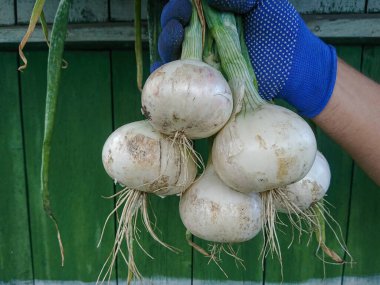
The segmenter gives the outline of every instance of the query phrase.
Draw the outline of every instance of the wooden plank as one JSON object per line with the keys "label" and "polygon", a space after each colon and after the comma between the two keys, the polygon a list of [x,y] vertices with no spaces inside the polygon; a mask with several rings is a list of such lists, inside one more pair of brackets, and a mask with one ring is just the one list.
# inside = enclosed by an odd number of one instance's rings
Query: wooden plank
{"label": "wooden plank", "polygon": [[365,0],[306,0],[308,1],[302,0],[289,0],[295,7],[299,13],[312,14],[320,14],[325,13],[323,14],[336,13],[364,13],[365,4]]}
{"label": "wooden plank", "polygon": [[380,12],[380,1],[378,0],[368,0],[367,8],[367,12],[371,13],[375,13]]}
{"label": "wooden plank", "polygon": [[[110,0],[110,8],[111,16],[110,14],[111,21],[133,21],[134,19],[134,1],[116,0]],[[142,14],[141,12],[142,19],[147,19],[147,0],[143,0],[141,1],[142,9]]]}
{"label": "wooden plank", "polygon": [[[364,14],[362,15],[306,15],[304,18],[310,30],[318,36],[332,43],[348,43],[352,44],[363,43],[380,43],[380,14]],[[117,47],[124,47],[134,41],[134,30],[133,23],[123,22],[117,23],[81,24],[74,24],[69,26],[67,40],[66,42],[68,46],[79,46],[82,48],[88,48],[92,49],[106,46],[114,48]],[[26,27],[22,26],[6,26],[0,28],[0,45],[18,45],[25,33]],[[31,45],[36,44],[46,44],[40,27],[37,27],[29,41],[27,48]],[[148,33],[146,23],[143,23],[142,36],[142,41],[147,42],[148,38]]]}
{"label": "wooden plank", "polygon": [[[123,45],[124,44],[134,42],[135,34],[133,24],[123,23],[104,23],[100,24],[81,24],[69,25],[66,43],[68,45],[75,43],[85,44],[89,44],[91,48],[107,43],[114,47],[113,44]],[[0,44],[19,44],[26,30],[26,26],[10,26],[6,27],[0,27]],[[31,44],[45,44],[45,40],[40,26],[37,26],[34,32],[28,42],[27,47]],[[143,41],[147,42],[148,38],[148,32],[145,24],[142,28],[142,35]]]}
{"label": "wooden plank", "polygon": [[0,203],[0,283],[15,280],[25,280],[27,285],[33,283],[32,259],[28,219],[27,194],[25,182],[25,170],[23,150],[23,144],[18,83],[17,66],[17,57],[16,53],[0,52],[0,65],[2,68],[2,75],[0,78],[0,111],[1,115],[0,124],[0,159],[1,157],[0,170],[1,183],[0,190],[1,194]]}
{"label": "wooden plank", "polygon": [[113,207],[101,196],[109,196],[113,194],[113,185],[103,169],[101,158],[102,146],[112,127],[110,83],[110,66],[108,52],[66,52],[64,56],[70,66],[63,71],[61,90],[59,97],[55,131],[53,135],[49,184],[52,208],[55,212],[60,227],[63,244],[65,248],[65,266],[61,267],[60,255],[54,226],[42,210],[40,187],[40,163],[44,116],[46,85],[46,52],[27,53],[30,65],[21,75],[25,137],[25,144],[31,214],[31,226],[33,245],[33,257],[36,280],[54,280],[59,285],[60,281],[71,280],[86,282],[95,281],[113,241],[114,225],[112,220],[109,224],[101,247],[96,249],[105,218]]}
{"label": "wooden plank", "polygon": [[[164,241],[182,250],[181,254],[174,254],[156,243],[146,233],[144,228],[140,225],[141,232],[142,246],[156,259],[152,260],[136,248],[137,252],[136,261],[144,277],[143,284],[176,284],[179,279],[183,280],[181,284],[190,284],[191,280],[191,250],[185,241],[185,230],[179,217],[178,206],[179,198],[174,196],[163,199],[152,195],[150,198],[152,208],[157,218],[157,227],[161,232],[161,236]],[[144,119],[141,113],[141,101],[139,92],[136,83],[135,56],[133,51],[112,51],[112,70],[114,105],[114,123],[116,128],[126,123]],[[126,279],[126,267],[123,263],[119,263],[119,284]],[[149,70],[149,56],[147,52],[144,52],[144,77],[147,77]]]}
{"label": "wooden plank", "polygon": [[[104,22],[108,20],[108,1],[104,0],[78,0],[73,2],[69,16],[70,22]],[[25,24],[29,22],[30,17],[32,9],[33,9],[34,1],[28,0],[17,0],[17,22],[20,23]],[[58,6],[59,0],[53,0],[45,2],[44,10],[47,22],[52,23],[54,19],[55,13]]]}
{"label": "wooden plank", "polygon": [[[378,218],[380,214],[380,209],[377,204],[380,198],[380,188],[374,184],[358,166],[355,167],[352,190],[352,203],[349,224],[348,246],[350,247],[356,262],[352,267],[348,265],[345,268],[345,273],[344,280],[351,280],[343,284],[357,284],[354,277],[367,276],[380,276],[380,257],[378,253],[377,246],[380,236],[380,227],[378,222]],[[363,72],[368,76],[379,82],[380,82],[380,46],[374,47],[367,47],[364,49],[363,66]],[[379,282],[378,277],[373,280]]]}
{"label": "wooden plank", "polygon": [[372,41],[377,42],[380,35],[380,14],[360,15],[354,14],[356,15],[323,15],[303,16],[310,30],[317,36],[333,43],[361,43],[365,42],[368,43]]}
{"label": "wooden plank", "polygon": [[[341,284],[342,266],[330,265],[326,264],[324,273],[323,263],[314,255],[317,245],[313,236],[313,242],[307,246],[308,241],[308,237],[304,236],[301,240],[301,244],[297,241],[298,235],[289,250],[287,247],[292,241],[292,235],[290,229],[284,229],[286,235],[279,233],[283,257],[284,279],[281,278],[281,269],[277,260],[268,259],[266,269],[266,283],[278,283],[282,281],[286,283],[311,282],[312,279],[319,280],[326,279],[327,284]],[[337,208],[330,208],[331,213],[340,225],[343,233],[343,241],[345,237],[348,215],[352,167],[353,165],[352,160],[340,147],[329,138],[317,127],[317,134],[318,148],[324,155],[329,162],[332,175],[331,185],[326,199]],[[361,47],[337,47],[338,55],[356,68],[360,68],[361,52]],[[327,244],[333,249],[338,249],[340,248],[331,231],[327,231]],[[337,250],[337,253],[343,256],[343,250]],[[284,217],[283,221],[288,221]],[[340,230],[337,226],[335,229]],[[297,270],[294,270],[296,265]]]}
{"label": "wooden plank", "polygon": [[3,0],[1,1],[0,2],[0,25],[11,25],[15,24],[14,5],[14,0]]}

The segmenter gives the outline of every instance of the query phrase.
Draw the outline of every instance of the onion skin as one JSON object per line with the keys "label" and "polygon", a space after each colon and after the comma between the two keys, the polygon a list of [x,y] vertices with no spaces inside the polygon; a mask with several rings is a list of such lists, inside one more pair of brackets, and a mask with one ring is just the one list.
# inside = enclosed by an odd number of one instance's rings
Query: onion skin
{"label": "onion skin", "polygon": [[228,84],[221,73],[212,67],[200,61],[194,60],[178,60],[163,65],[150,75],[145,84],[142,93],[142,112],[156,130],[168,135],[173,136],[178,132],[183,133],[187,138],[192,139],[206,138],[214,134],[222,128],[231,116],[233,105],[232,93]]}
{"label": "onion skin", "polygon": [[259,195],[255,193],[246,194],[240,193],[231,189],[222,182],[215,172],[212,164],[209,164],[206,169],[202,177],[193,184],[181,197],[179,208],[182,221],[187,229],[194,235],[198,237],[212,242],[231,243],[243,242],[251,239],[259,233],[262,225],[261,206],[261,199]]}
{"label": "onion skin", "polygon": [[148,121],[138,121],[123,126],[114,131],[105,142],[102,153],[102,159],[104,167],[109,176],[118,182],[129,188],[147,192],[154,192],[155,194],[164,196],[181,193],[194,181],[197,170],[193,159],[189,156],[184,164],[185,159],[181,154],[178,144],[175,144],[165,136],[154,130]]}
{"label": "onion skin", "polygon": [[[323,155],[318,151],[314,163],[308,174],[301,180],[297,182],[282,188],[281,189],[291,203],[299,208],[299,210],[303,211],[309,208],[314,204],[322,200],[326,193],[329,187],[331,178],[331,174],[328,162]],[[279,201],[275,200],[275,205],[278,212],[286,213],[290,213],[288,209]]]}
{"label": "onion skin", "polygon": [[308,173],[314,161],[317,149],[315,136],[308,124],[299,116],[286,108],[270,104],[265,104],[254,110],[240,113],[234,120],[230,120],[215,138],[212,151],[212,157],[216,172],[228,186],[243,193],[260,192],[284,186],[300,180]]}

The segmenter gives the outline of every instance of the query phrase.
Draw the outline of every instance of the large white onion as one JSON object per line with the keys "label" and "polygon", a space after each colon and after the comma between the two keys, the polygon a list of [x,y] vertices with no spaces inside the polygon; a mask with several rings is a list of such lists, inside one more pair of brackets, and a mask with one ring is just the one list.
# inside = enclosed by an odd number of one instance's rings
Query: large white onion
{"label": "large white onion", "polygon": [[183,191],[193,182],[196,175],[196,166],[193,160],[190,156],[184,157],[177,143],[176,145],[164,135],[153,129],[149,123],[145,120],[127,124],[114,131],[108,138],[104,145],[102,153],[102,159],[104,167],[109,176],[118,182],[132,189],[147,192],[153,192],[159,195],[169,195],[179,193]]}
{"label": "large white onion", "polygon": [[198,180],[182,195],[179,208],[181,218],[186,228],[193,234],[198,237],[212,242],[231,243],[244,242],[254,237],[261,229],[261,200],[259,195],[255,193],[244,194],[233,190],[224,184],[220,179],[215,172],[212,164],[209,164],[206,169],[202,177]]}
{"label": "large white onion", "polygon": [[184,134],[187,138],[194,139],[209,137],[221,129],[231,116],[233,105],[233,101],[231,91],[228,84],[221,73],[212,67],[200,61],[194,60],[178,60],[163,65],[150,75],[145,84],[142,93],[142,111],[146,117],[156,130],[168,135],[173,135],[177,132]]}
{"label": "large white onion", "polygon": [[230,121],[218,134],[213,142],[212,157],[216,172],[226,184],[232,188],[244,193],[255,192],[260,192],[290,184],[302,179],[309,171],[314,161],[316,153],[316,139],[310,127],[300,116],[285,108],[270,104],[265,104],[253,111],[241,112],[235,119]]}

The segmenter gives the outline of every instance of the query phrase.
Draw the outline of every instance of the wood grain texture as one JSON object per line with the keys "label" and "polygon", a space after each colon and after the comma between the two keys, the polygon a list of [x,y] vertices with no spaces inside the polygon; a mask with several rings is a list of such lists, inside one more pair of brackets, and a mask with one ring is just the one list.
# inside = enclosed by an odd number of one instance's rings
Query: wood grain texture
{"label": "wood grain texture", "polygon": [[[110,8],[111,16],[110,14],[111,21],[133,21],[134,19],[134,1],[122,0],[110,0]],[[141,15],[142,19],[147,19],[147,0],[142,0],[141,3],[142,7],[142,11]]]}
{"label": "wood grain texture", "polygon": [[367,8],[367,12],[370,13],[376,13],[380,12],[380,1],[378,0],[368,0]]}
{"label": "wood grain texture", "polygon": [[11,25],[15,24],[14,5],[14,1],[16,0],[4,0],[0,1],[0,25]]}
{"label": "wood grain texture", "polygon": [[[103,45],[107,44],[111,47],[115,47],[114,44],[118,46],[125,46],[133,42],[135,37],[134,29],[132,24],[120,23],[104,23],[100,24],[81,24],[69,25],[66,43],[68,46],[76,43],[80,44],[81,49],[86,46],[93,49]],[[9,44],[18,45],[24,35],[26,30],[25,26],[11,26],[7,27],[0,27],[0,44]],[[45,39],[43,35],[41,27],[37,26],[34,32],[28,42],[27,47],[31,44],[41,44],[45,46]],[[148,32],[146,26],[143,24],[142,31],[142,37],[143,41],[147,41],[148,37]]]}
{"label": "wood grain texture", "polygon": [[365,0],[289,0],[295,7],[299,13],[310,14],[316,14],[343,13],[364,13],[365,7]]}
{"label": "wood grain texture", "polygon": [[[367,276],[380,275],[380,259],[378,243],[380,236],[380,232],[378,220],[380,213],[380,209],[377,202],[380,201],[380,187],[376,186],[357,165],[355,167],[353,176],[352,195],[352,202],[349,223],[348,246],[350,247],[356,262],[352,267],[348,265],[345,268],[345,276]],[[380,83],[380,46],[373,47],[365,47],[363,55],[363,73]],[[377,124],[380,122],[373,122]]]}
{"label": "wood grain texture", "polygon": [[26,192],[25,168],[23,150],[23,143],[19,95],[17,67],[17,57],[16,53],[0,52],[0,65],[2,68],[2,75],[0,78],[0,112],[1,116],[0,123],[0,191],[0,281],[10,281],[14,279],[27,281],[26,284],[32,284],[33,275],[32,268],[32,258],[28,220],[28,212]]}
{"label": "wood grain texture", "polygon": [[364,14],[362,15],[313,15],[304,17],[309,29],[317,36],[326,40],[341,44],[346,43],[369,43],[374,42],[378,43],[380,36],[380,14]]}
{"label": "wood grain texture", "polygon": [[[78,0],[73,2],[70,12],[69,19],[70,22],[106,22],[108,19],[108,1],[104,0]],[[17,19],[18,23],[25,24],[29,22],[30,16],[34,5],[34,1],[28,0],[17,0]],[[51,0],[45,2],[44,11],[46,19],[48,23],[52,23],[58,6],[59,0]]]}
{"label": "wood grain texture", "polygon": [[97,250],[97,245],[105,218],[113,207],[101,196],[109,196],[113,194],[113,186],[103,169],[101,158],[102,146],[112,127],[110,84],[110,69],[108,53],[102,52],[73,52],[63,54],[69,65],[63,72],[58,104],[56,123],[52,141],[51,168],[49,182],[52,208],[55,212],[65,249],[65,266],[61,267],[57,240],[54,226],[43,211],[40,190],[40,170],[41,144],[43,128],[46,87],[46,52],[34,52],[29,54],[29,68],[21,76],[24,117],[26,157],[28,177],[30,216],[33,245],[33,260],[36,280],[64,280],[95,281],[113,240],[114,225],[111,221],[101,247]]}
{"label": "wood grain texture", "polygon": [[[380,44],[380,14],[364,14],[360,15],[305,15],[304,18],[310,30],[317,36],[331,43],[340,44],[360,44],[364,43],[373,44]],[[91,49],[97,49],[106,47],[111,48],[124,48],[134,42],[135,35],[133,23],[123,22],[117,23],[75,24],[69,25],[66,43],[71,47],[77,47]],[[25,32],[25,26],[5,26],[0,28],[0,45],[13,45],[16,47],[21,40]],[[27,48],[33,44],[45,45],[45,41],[40,27],[38,26],[27,44]],[[142,41],[148,42],[148,32],[145,23],[143,23],[142,30]]]}
{"label": "wood grain texture", "polygon": [[[163,199],[153,195],[150,196],[151,210],[156,214],[157,228],[158,232],[163,241],[182,250],[181,254],[176,254],[162,247],[149,236],[142,225],[138,225],[141,231],[141,244],[155,259],[152,260],[136,247],[136,262],[142,274],[145,278],[142,284],[151,284],[152,280],[160,279],[160,284],[174,284],[172,280],[176,280],[176,278],[182,278],[191,282],[191,250],[185,240],[185,230],[179,217],[178,207],[179,199],[177,196],[168,197]],[[112,51],[113,102],[114,124],[116,128],[127,123],[144,119],[141,113],[141,100],[140,93],[137,88],[135,64],[135,56],[133,51]],[[119,283],[126,279],[127,275],[126,265],[122,262],[119,262]],[[144,78],[147,78],[149,71],[149,56],[147,52],[144,52]]]}

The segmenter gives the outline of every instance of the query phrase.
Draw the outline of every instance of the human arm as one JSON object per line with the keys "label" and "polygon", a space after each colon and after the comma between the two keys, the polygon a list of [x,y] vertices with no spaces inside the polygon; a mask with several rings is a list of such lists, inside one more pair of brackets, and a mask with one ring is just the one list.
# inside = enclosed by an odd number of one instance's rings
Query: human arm
{"label": "human arm", "polygon": [[380,186],[380,85],[366,77],[341,60],[338,60],[338,69],[336,83],[331,98],[326,106],[320,114],[313,118],[314,122],[334,140],[344,148],[376,184]]}

